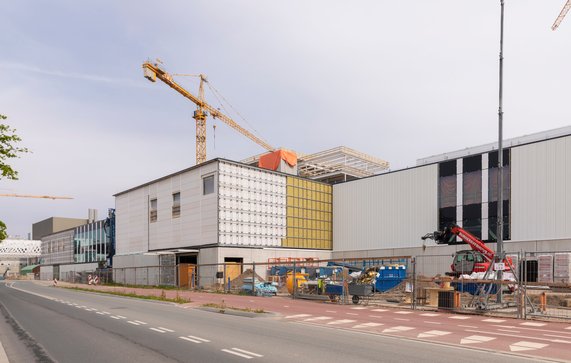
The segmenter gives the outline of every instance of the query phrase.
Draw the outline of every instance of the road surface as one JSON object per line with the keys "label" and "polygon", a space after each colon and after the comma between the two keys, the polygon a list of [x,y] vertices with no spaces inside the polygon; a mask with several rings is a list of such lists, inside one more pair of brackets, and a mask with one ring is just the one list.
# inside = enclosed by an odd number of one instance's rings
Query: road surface
{"label": "road surface", "polygon": [[[10,363],[38,361],[45,362],[240,362],[247,360],[269,362],[455,362],[521,362],[525,357],[485,350],[450,346],[402,337],[367,333],[367,329],[381,327],[362,322],[354,329],[339,329],[339,326],[358,320],[346,316],[340,317],[332,313],[336,320],[319,318],[326,315],[299,314],[278,316],[267,314],[255,318],[216,313],[195,309],[185,309],[179,305],[48,287],[29,282],[0,283],[0,309],[4,317],[0,325],[0,339]],[[445,328],[435,327],[431,333],[438,336]],[[406,324],[393,325],[383,327],[395,329]],[[328,324],[334,321],[345,321],[337,324]],[[538,358],[528,360],[538,362]]]}

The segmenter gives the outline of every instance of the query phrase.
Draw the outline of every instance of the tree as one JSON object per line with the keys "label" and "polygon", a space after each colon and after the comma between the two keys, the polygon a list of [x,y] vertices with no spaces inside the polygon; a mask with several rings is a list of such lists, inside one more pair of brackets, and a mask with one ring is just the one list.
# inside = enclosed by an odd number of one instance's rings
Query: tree
{"label": "tree", "polygon": [[[0,123],[0,179],[17,180],[18,178],[18,172],[12,168],[8,161],[14,158],[18,158],[20,154],[29,152],[30,151],[26,148],[19,147],[15,145],[20,142],[21,138],[16,134],[16,130],[5,124]],[[6,225],[0,220],[0,241],[4,240],[7,236],[6,229]],[[0,122],[8,118],[0,113]]]}

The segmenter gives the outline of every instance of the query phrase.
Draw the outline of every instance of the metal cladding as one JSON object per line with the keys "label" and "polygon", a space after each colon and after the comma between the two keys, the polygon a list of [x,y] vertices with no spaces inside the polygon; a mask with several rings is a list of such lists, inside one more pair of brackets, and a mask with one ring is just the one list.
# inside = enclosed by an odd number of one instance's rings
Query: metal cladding
{"label": "metal cladding", "polygon": [[286,237],[286,177],[281,175],[234,164],[221,162],[219,168],[219,243],[225,245],[273,246],[278,248],[282,243],[282,239]]}

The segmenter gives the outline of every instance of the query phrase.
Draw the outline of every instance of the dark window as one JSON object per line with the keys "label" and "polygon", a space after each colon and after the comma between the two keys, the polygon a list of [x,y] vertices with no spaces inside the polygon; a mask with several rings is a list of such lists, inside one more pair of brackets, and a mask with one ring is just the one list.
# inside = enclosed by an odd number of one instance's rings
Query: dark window
{"label": "dark window", "polygon": [[443,162],[439,164],[439,176],[442,177],[454,175],[458,174],[457,173],[457,161],[455,160],[450,160],[452,161]]}
{"label": "dark window", "polygon": [[[488,174],[488,186],[489,184],[488,193],[488,201],[497,201],[498,195],[498,170],[500,169],[494,167],[489,169]],[[503,184],[503,200],[510,200],[511,180],[511,170],[509,165],[502,168]]]}
{"label": "dark window", "polygon": [[463,191],[462,189],[463,197],[463,205],[477,204],[481,203],[482,199],[482,179],[481,170],[476,171],[468,172],[463,174]]}
{"label": "dark window", "polygon": [[203,195],[205,195],[210,194],[214,192],[214,176],[212,175],[203,178]]}
{"label": "dark window", "polygon": [[[497,168],[498,164],[498,151],[493,151],[495,152],[490,152],[488,155],[488,168]],[[510,149],[504,149],[503,152],[503,165],[505,166],[510,165]]]}
{"label": "dark window", "polygon": [[180,215],[180,192],[176,192],[178,193],[173,193],[173,197],[172,214],[172,218],[178,218]]}
{"label": "dark window", "polygon": [[442,208],[439,209],[439,230],[443,230],[445,227],[456,223],[456,206],[452,207]]}
{"label": "dark window", "polygon": [[151,199],[150,202],[149,210],[150,218],[150,222],[156,222],[158,213],[157,210],[157,199]]}
{"label": "dark window", "polygon": [[439,208],[453,207],[457,205],[457,178],[455,174],[451,176],[441,177],[439,179]]}
{"label": "dark window", "polygon": [[482,168],[482,159],[481,155],[477,155],[475,156],[467,157],[463,158],[463,173],[467,173],[481,170]]}
{"label": "dark window", "polygon": [[[496,241],[497,239],[497,203],[496,201],[488,203],[488,212],[489,220],[488,218],[489,232],[489,241]],[[511,235],[510,230],[510,217],[509,219],[510,211],[510,200],[504,200],[503,205],[503,240],[509,240]]]}
{"label": "dark window", "polygon": [[481,204],[473,204],[469,205],[463,205],[463,228],[477,237],[481,239]]}

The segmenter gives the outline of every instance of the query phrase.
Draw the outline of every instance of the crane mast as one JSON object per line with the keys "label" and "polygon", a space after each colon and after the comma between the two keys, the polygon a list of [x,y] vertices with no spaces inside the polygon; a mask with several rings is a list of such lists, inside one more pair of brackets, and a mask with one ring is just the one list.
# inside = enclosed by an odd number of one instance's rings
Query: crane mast
{"label": "crane mast", "polygon": [[564,6],[559,15],[552,26],[552,30],[554,31],[558,28],[560,24],[563,20],[568,12],[571,8],[571,0],[567,0],[566,4]]}
{"label": "crane mast", "polygon": [[14,194],[0,194],[0,197],[8,197],[27,198],[31,198],[50,199],[54,200],[57,199],[74,199],[71,197],[59,196],[39,195],[34,195]]}
{"label": "crane mast", "polygon": [[197,105],[197,109],[194,113],[193,117],[196,121],[196,163],[199,164],[206,161],[206,118],[209,115],[220,120],[240,133],[264,148],[266,151],[275,151],[274,147],[241,126],[232,119],[207,103],[204,99],[204,95],[203,84],[207,81],[205,76],[201,74],[200,79],[199,95],[195,96],[173,80],[172,75],[168,73],[157,63],[152,63],[146,60],[142,66],[144,70],[144,77],[155,83],[157,78],[182,95]]}

